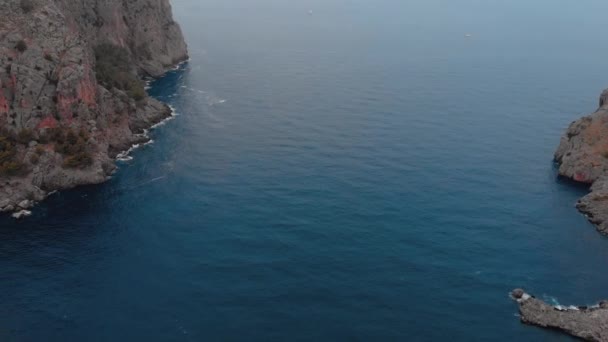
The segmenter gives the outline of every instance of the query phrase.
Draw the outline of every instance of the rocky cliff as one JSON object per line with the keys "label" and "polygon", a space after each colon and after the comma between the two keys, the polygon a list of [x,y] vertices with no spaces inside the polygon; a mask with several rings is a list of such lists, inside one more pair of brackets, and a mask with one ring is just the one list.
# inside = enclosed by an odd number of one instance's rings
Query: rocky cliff
{"label": "rocky cliff", "polygon": [[594,224],[601,233],[608,234],[608,90],[605,90],[600,97],[598,110],[592,114],[571,123],[561,141],[554,158],[559,165],[559,174],[575,181],[590,184],[590,193],[577,203],[577,208],[586,215],[589,220]]}
{"label": "rocky cliff", "polygon": [[169,0],[2,0],[0,4],[0,211],[10,212],[28,208],[52,191],[105,181],[115,168],[114,159],[118,153],[145,138],[141,133],[145,129],[170,115],[169,108],[146,95],[141,79],[145,76],[157,77],[176,64],[187,59],[187,49],[179,26],[173,19]]}
{"label": "rocky cliff", "polygon": [[[578,201],[577,207],[601,233],[608,234],[608,90],[605,90],[600,97],[598,110],[591,114],[571,123],[563,137],[555,154],[555,160],[559,166],[559,174],[574,181],[591,185],[589,194]],[[549,305],[531,296],[520,289],[512,291],[512,297],[518,302],[521,319],[523,323],[535,325],[546,328],[557,329],[585,340],[594,341],[608,341],[608,301],[603,301],[597,305],[590,307],[584,306],[580,307],[574,306],[566,307]]]}

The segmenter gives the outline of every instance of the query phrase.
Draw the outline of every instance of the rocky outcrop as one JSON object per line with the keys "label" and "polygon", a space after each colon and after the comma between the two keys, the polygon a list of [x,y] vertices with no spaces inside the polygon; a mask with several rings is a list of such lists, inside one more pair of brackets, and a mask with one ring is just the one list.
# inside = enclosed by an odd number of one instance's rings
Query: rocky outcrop
{"label": "rocky outcrop", "polygon": [[608,90],[605,90],[600,97],[598,110],[592,114],[571,123],[563,137],[555,154],[555,159],[559,166],[559,174],[575,181],[591,185],[590,192],[577,203],[577,208],[586,215],[589,220],[594,224],[601,233],[608,234]]}
{"label": "rocky outcrop", "polygon": [[513,299],[518,302],[521,321],[526,324],[534,325],[545,328],[557,329],[576,337],[590,341],[608,341],[608,302],[602,302],[593,306],[572,306],[566,307],[559,305],[553,306],[533,297],[520,289],[516,289],[511,294]]}
{"label": "rocky outcrop", "polygon": [[[173,19],[169,0],[0,0],[0,211],[20,212],[29,208],[53,191],[105,181],[115,168],[114,159],[119,152],[144,139],[142,131],[169,116],[172,112],[167,106],[145,95],[141,78],[145,76],[157,77],[176,64],[187,59],[187,49],[179,26]],[[100,69],[99,58],[109,51],[120,51],[123,58],[119,61],[112,57],[108,68]],[[28,204],[25,208],[20,205],[25,199]]]}
{"label": "rocky outcrop", "polygon": [[[576,182],[590,185],[590,193],[579,200],[576,206],[601,233],[608,235],[608,89],[600,95],[599,107],[595,112],[571,123],[561,140],[555,155],[555,160],[559,166],[559,174]],[[518,289],[512,291],[512,297],[518,302],[522,322],[548,328],[558,329],[577,337],[591,341],[608,341],[608,301],[591,307],[578,307],[574,306],[566,307],[549,305]]]}

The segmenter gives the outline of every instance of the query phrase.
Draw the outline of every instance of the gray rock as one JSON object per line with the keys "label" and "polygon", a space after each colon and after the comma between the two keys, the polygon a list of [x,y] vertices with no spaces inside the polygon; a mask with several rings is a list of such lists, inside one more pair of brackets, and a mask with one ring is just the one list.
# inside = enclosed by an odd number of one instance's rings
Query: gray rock
{"label": "gray rock", "polygon": [[31,207],[32,206],[32,202],[29,200],[22,200],[18,205],[19,208],[23,209],[27,209]]}
{"label": "gray rock", "polygon": [[578,201],[576,206],[597,228],[602,234],[608,234],[608,90],[605,90],[600,97],[599,103],[600,107],[593,113],[571,123],[561,140],[555,155],[555,159],[559,166],[559,174],[564,177],[569,178],[577,182],[591,184],[590,193]]}
{"label": "gray rock", "polygon": [[512,291],[511,294],[514,299],[521,299],[525,293],[523,289],[519,289],[519,288]]}
{"label": "gray rock", "polygon": [[608,308],[598,306],[581,310],[577,307],[563,307],[552,306],[527,294],[523,293],[520,298],[527,298],[518,300],[521,322],[542,327],[561,330],[573,336],[590,341],[608,341]]}

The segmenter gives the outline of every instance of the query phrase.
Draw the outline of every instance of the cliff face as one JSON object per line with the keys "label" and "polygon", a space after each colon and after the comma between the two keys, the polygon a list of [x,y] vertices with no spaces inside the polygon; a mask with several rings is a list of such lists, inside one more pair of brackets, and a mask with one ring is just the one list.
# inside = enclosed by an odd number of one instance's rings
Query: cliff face
{"label": "cliff face", "polygon": [[23,200],[41,200],[51,191],[69,188],[79,185],[103,182],[114,169],[114,158],[118,152],[143,139],[141,132],[146,128],[170,115],[170,108],[145,95],[140,76],[159,76],[177,63],[187,59],[187,49],[179,25],[173,21],[169,0],[0,0],[0,211],[13,211],[29,207],[33,203]]}
{"label": "cliff face", "polygon": [[[608,234],[608,90],[604,90],[600,98],[598,111],[571,123],[563,137],[555,154],[555,160],[559,165],[559,174],[578,182],[591,184],[590,193],[578,201],[577,206],[597,228],[602,234]],[[517,289],[512,292],[512,296],[518,303],[522,323],[535,325],[546,328],[557,329],[585,340],[594,341],[608,341],[608,301],[603,301],[597,305],[590,307],[566,307],[549,305],[527,294],[521,289]]]}
{"label": "cliff face", "polygon": [[600,98],[599,107],[597,111],[570,124],[555,154],[555,159],[558,163],[560,175],[573,179],[574,181],[591,184],[591,192],[577,203],[577,208],[586,215],[591,222],[596,225],[600,232],[608,235],[608,90],[604,90]]}

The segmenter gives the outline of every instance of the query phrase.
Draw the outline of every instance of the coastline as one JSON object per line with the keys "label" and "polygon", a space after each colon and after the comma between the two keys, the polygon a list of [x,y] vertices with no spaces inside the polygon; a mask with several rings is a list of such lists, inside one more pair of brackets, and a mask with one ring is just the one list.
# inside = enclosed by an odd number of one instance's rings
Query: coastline
{"label": "coastline", "polygon": [[[596,111],[571,123],[561,138],[560,143],[554,155],[554,160],[559,168],[558,172],[559,176],[577,183],[589,186],[589,193],[577,201],[576,208],[596,229],[601,235],[608,236],[608,89],[602,92],[599,99],[599,106]],[[608,341],[608,301],[603,300],[596,304],[589,306],[574,306],[550,305],[540,300],[520,289],[516,289],[511,292],[511,296],[518,304],[521,323],[558,330],[582,339],[592,341]]]}
{"label": "coastline", "polygon": [[[158,113],[153,113],[147,128],[140,128],[141,132],[133,133],[130,139],[132,141],[131,146],[116,153],[110,153],[110,156],[113,161],[113,166],[104,170],[103,180],[96,179],[90,182],[78,182],[69,186],[46,191],[38,187],[34,186],[37,192],[14,201],[3,200],[0,204],[0,215],[4,214],[8,214],[16,220],[24,219],[32,215],[34,207],[52,195],[58,192],[86,185],[100,184],[109,181],[118,168],[116,162],[126,162],[135,159],[129,154],[142,147],[151,144],[154,142],[149,136],[149,132],[159,127],[176,118],[177,114],[175,108],[160,101],[164,109]],[[165,72],[158,76],[149,76],[141,79],[146,85],[146,96],[150,99],[158,101],[150,96],[147,91],[151,83],[166,76],[167,73],[179,70],[191,60],[187,55],[174,65],[166,68]]]}
{"label": "coastline", "polygon": [[596,228],[602,235],[608,235],[608,89],[602,92],[599,98],[599,106],[596,111],[571,123],[562,137],[559,145],[554,155],[554,159],[559,168],[558,172],[560,176],[589,186],[589,193],[576,202],[576,207]]}
{"label": "coastline", "polygon": [[86,0],[79,4],[68,1],[31,2],[28,7],[16,6],[17,2],[0,2],[0,17],[5,24],[0,26],[0,115],[0,150],[3,156],[0,162],[0,212],[16,213],[15,218],[25,217],[36,203],[46,199],[49,193],[73,188],[77,186],[104,183],[116,168],[116,156],[125,156],[134,146],[150,142],[145,131],[173,115],[171,108],[146,93],[145,80],[160,78],[169,71],[178,69],[189,60],[188,48],[179,25],[174,19],[170,0],[107,1]]}
{"label": "coastline", "polygon": [[520,289],[516,289],[511,292],[511,298],[518,303],[521,322],[525,324],[546,328],[558,330],[578,338],[590,341],[608,341],[608,301],[601,301],[597,304],[586,306],[576,306],[550,305],[540,300]]}
{"label": "coastline", "polygon": [[[129,154],[140,148],[154,143],[154,140],[149,137],[149,132],[159,127],[176,118],[178,116],[175,107],[162,102],[169,110],[169,114],[147,128],[144,128],[141,133],[136,133],[134,136],[142,140],[132,144],[128,149],[123,150],[113,157],[116,162],[123,162],[132,161],[134,158]],[[182,61],[178,62],[172,67],[167,68],[163,74],[157,77],[148,76],[141,80],[145,82],[145,88],[147,96],[150,97],[148,90],[150,89],[153,82],[164,77],[171,72],[178,71],[191,61],[191,57],[186,56]]]}
{"label": "coastline", "polygon": [[170,108],[170,115],[166,117],[157,123],[154,124],[147,129],[144,129],[142,133],[135,135],[139,138],[141,138],[141,142],[135,143],[129,148],[117,154],[114,158],[116,162],[126,162],[131,161],[135,158],[131,156],[131,153],[137,150],[142,147],[153,144],[154,140],[149,137],[149,132],[159,127],[164,126],[168,122],[174,120],[178,115],[174,107],[167,105],[168,108]]}

